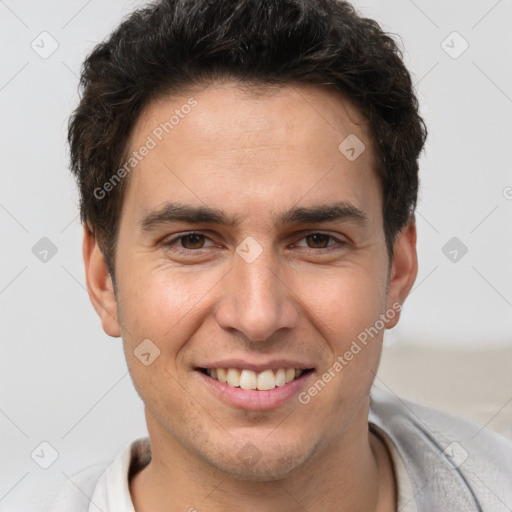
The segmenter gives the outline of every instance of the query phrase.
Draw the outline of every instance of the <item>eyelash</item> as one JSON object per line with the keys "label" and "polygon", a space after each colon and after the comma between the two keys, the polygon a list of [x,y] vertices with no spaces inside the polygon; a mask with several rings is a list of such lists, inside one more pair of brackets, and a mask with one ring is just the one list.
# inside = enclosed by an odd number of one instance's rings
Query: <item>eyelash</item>
{"label": "eyelash", "polygon": [[[163,245],[168,248],[172,248],[171,250],[184,254],[190,255],[194,253],[202,253],[209,248],[202,247],[198,249],[188,249],[180,247],[175,242],[193,235],[200,237],[202,237],[207,240],[209,239],[206,235],[195,232],[188,232],[190,233],[181,234],[163,242]],[[318,254],[318,250],[324,253],[340,249],[348,243],[346,242],[326,233],[316,231],[312,231],[304,234],[300,240],[302,240],[312,235],[323,235],[337,242],[326,247],[322,248],[314,248],[302,247],[308,252],[314,253]]]}

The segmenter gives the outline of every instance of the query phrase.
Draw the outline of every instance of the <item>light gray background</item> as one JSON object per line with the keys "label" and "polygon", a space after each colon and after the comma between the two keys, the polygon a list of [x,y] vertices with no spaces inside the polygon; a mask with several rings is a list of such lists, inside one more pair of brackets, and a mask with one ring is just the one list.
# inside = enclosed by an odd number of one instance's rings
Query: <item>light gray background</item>
{"label": "light gray background", "polygon": [[[0,255],[0,294],[2,351],[0,373],[2,393],[0,397],[0,510],[39,510],[44,510],[39,503],[77,470],[93,462],[112,459],[131,439],[146,434],[142,403],[132,387],[120,341],[105,336],[85,290],[77,191],[67,168],[66,126],[68,117],[77,102],[77,85],[80,66],[86,54],[120,22],[141,1],[57,0],[48,1],[0,0],[1,56],[0,64],[1,166],[0,213],[2,248]],[[421,104],[421,112],[429,128],[429,139],[421,163],[421,194],[417,213],[419,274],[399,325],[386,335],[386,346],[409,345],[440,346],[463,350],[497,349],[512,345],[512,151],[512,57],[512,0],[383,0],[354,2],[363,13],[379,21],[385,30],[400,35],[406,63],[413,74]],[[45,440],[57,450],[59,457],[49,469],[41,469],[29,455]],[[50,238],[58,252],[44,263],[31,250],[42,237]],[[454,263],[441,250],[453,236],[457,237],[469,250]],[[57,50],[45,60],[31,47],[32,42],[49,50],[51,42],[44,30],[59,44]],[[470,47],[455,59],[465,42],[452,34],[456,30]]]}

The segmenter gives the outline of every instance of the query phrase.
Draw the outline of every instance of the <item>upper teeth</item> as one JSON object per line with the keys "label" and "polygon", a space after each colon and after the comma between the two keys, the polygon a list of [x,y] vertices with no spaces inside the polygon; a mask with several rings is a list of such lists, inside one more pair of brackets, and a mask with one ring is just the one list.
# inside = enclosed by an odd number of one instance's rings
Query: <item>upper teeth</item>
{"label": "upper teeth", "polygon": [[273,369],[268,369],[261,372],[256,372],[246,369],[241,370],[236,368],[218,368],[206,370],[209,376],[233,387],[239,387],[244,389],[270,390],[276,387],[282,386],[300,376],[304,370],[291,368],[285,369],[281,368],[276,370],[275,375]]}

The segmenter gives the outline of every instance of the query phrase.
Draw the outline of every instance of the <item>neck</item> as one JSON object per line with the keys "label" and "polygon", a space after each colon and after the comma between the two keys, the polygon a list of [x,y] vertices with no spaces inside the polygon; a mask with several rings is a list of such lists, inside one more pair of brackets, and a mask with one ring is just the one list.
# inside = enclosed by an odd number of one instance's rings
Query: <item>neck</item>
{"label": "neck", "polygon": [[283,479],[266,481],[244,480],[217,470],[196,457],[158,428],[149,429],[153,456],[150,464],[134,476],[130,484],[130,490],[136,512],[156,512],[174,510],[183,510],[205,512],[218,512],[236,509],[242,504],[244,509],[272,512],[284,509],[291,512],[338,510],[387,512],[396,510],[395,484],[390,456],[383,443],[368,430],[368,406],[359,412],[333,445],[316,453],[307,462]]}

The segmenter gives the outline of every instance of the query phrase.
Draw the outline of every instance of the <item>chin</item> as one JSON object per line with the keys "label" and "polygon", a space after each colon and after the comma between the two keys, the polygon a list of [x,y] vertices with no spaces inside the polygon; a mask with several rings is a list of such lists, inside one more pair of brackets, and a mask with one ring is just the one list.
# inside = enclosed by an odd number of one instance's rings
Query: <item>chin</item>
{"label": "chin", "polygon": [[[296,443],[285,446],[281,443],[260,442],[256,443],[248,440],[237,451],[230,448],[222,449],[213,453],[203,454],[204,459],[217,470],[239,480],[254,481],[276,481],[284,479],[300,469],[312,456],[314,451],[313,447],[309,447],[304,443]],[[225,456],[230,452],[231,456]]]}

